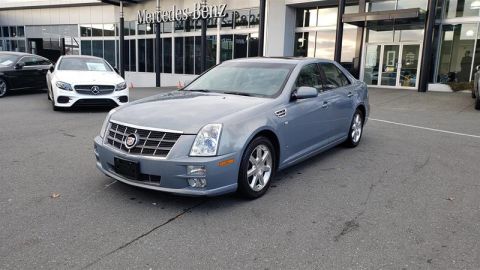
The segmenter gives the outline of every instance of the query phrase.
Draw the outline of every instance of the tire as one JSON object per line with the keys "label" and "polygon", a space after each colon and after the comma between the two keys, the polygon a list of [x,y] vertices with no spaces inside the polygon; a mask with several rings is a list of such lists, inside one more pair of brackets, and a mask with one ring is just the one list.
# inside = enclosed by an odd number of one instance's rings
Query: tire
{"label": "tire", "polygon": [[[244,153],[241,161],[238,179],[238,193],[242,196],[248,199],[255,199],[264,195],[268,190],[275,175],[276,167],[276,154],[275,149],[269,139],[265,137],[257,137],[249,144]],[[264,157],[259,159],[258,155]]]}
{"label": "tire", "polygon": [[475,103],[475,108],[476,110],[480,110],[480,93],[477,93]]}
{"label": "tire", "polygon": [[5,97],[8,93],[8,85],[6,81],[4,79],[0,78],[0,98]]}
{"label": "tire", "polygon": [[348,147],[353,148],[359,145],[360,142],[363,134],[364,119],[365,119],[363,114],[362,111],[357,108],[353,116],[351,123],[347,140],[345,141],[345,145]]}

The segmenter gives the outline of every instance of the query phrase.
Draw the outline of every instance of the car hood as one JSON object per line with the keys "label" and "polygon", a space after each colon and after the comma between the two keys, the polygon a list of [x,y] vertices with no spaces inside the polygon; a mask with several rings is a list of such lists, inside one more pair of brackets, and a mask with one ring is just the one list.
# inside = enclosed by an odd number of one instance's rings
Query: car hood
{"label": "car hood", "polygon": [[182,91],[175,91],[168,93],[154,96],[134,102],[120,108],[111,116],[111,120],[127,124],[149,128],[163,129],[181,131],[186,134],[197,134],[200,129],[207,124],[216,123],[221,123],[222,118],[262,104],[267,102],[267,98],[252,97],[233,95],[210,93],[205,93]]}
{"label": "car hood", "polygon": [[68,83],[73,85],[86,84],[88,85],[97,84],[115,85],[124,81],[118,74],[114,72],[92,71],[69,71],[57,70],[54,75],[56,80]]}

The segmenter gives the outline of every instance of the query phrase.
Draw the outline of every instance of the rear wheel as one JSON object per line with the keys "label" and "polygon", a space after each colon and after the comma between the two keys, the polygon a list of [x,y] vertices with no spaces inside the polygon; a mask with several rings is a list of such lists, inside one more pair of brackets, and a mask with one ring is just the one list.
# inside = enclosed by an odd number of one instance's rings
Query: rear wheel
{"label": "rear wheel", "polygon": [[8,91],[8,86],[5,80],[1,78],[0,79],[0,98],[1,98],[7,95]]}
{"label": "rear wheel", "polygon": [[353,117],[347,140],[345,141],[345,145],[352,148],[358,146],[359,142],[360,143],[363,132],[364,118],[363,114],[361,110],[357,109]]}
{"label": "rear wheel", "polygon": [[475,108],[476,110],[480,110],[480,92],[479,90],[476,94]]}
{"label": "rear wheel", "polygon": [[243,196],[250,199],[254,199],[260,197],[266,193],[270,185],[275,173],[275,168],[276,154],[272,143],[266,137],[256,137],[249,145],[245,151],[241,162],[238,181],[238,192]]}

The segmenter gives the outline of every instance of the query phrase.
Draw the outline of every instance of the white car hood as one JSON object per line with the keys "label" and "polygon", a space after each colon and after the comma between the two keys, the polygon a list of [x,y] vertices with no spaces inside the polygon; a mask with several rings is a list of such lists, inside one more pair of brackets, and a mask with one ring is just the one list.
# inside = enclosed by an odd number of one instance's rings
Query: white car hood
{"label": "white car hood", "polygon": [[69,71],[57,70],[54,74],[54,81],[60,81],[74,85],[72,86],[85,84],[88,85],[115,85],[124,82],[123,78],[118,75],[118,74],[114,72],[92,71]]}

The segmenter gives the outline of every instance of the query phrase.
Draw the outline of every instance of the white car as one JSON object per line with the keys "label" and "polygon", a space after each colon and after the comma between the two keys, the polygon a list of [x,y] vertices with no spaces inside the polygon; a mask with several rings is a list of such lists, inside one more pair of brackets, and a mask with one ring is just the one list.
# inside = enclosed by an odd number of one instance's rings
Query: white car
{"label": "white car", "polygon": [[108,62],[101,58],[89,56],[61,56],[55,65],[51,67],[47,74],[48,99],[52,101],[53,110],[57,111],[61,108],[69,108],[73,106],[117,106],[129,103],[129,89],[125,81]]}

